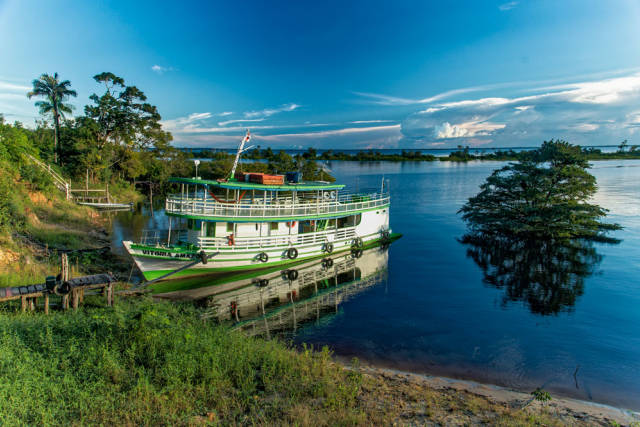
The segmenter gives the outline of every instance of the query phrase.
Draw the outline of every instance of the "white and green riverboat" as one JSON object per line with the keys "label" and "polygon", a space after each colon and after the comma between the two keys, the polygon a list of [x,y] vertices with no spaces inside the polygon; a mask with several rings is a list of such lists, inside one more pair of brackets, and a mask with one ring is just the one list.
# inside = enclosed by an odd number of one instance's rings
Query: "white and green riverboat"
{"label": "white and green riverboat", "polygon": [[[316,258],[329,258],[333,255],[350,251],[357,256],[365,248],[391,241],[400,236],[392,233],[389,227],[390,195],[385,191],[384,180],[378,192],[347,192],[342,184],[323,182],[285,182],[278,184],[265,184],[241,181],[233,178],[222,180],[208,180],[197,178],[171,178],[179,187],[181,192],[167,196],[164,209],[169,219],[169,227],[167,231],[148,234],[138,243],[123,241],[124,245],[147,280],[159,278],[181,268],[172,278],[223,272],[254,270],[293,265]],[[206,254],[206,262],[194,263]],[[242,151],[241,144],[236,161]],[[231,176],[235,176],[235,164]]]}

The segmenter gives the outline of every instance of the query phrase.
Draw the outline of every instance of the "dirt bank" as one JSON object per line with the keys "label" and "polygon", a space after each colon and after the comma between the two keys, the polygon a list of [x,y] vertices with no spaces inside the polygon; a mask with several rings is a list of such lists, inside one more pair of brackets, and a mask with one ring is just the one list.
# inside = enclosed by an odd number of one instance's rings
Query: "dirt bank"
{"label": "dirt bank", "polygon": [[533,400],[531,394],[495,386],[466,381],[403,372],[369,366],[354,367],[347,365],[347,369],[356,369],[363,374],[365,381],[360,397],[362,407],[372,415],[377,413],[387,421],[403,425],[476,425],[480,424],[503,425],[640,425],[640,414],[607,406],[566,398],[555,398],[545,403]]}

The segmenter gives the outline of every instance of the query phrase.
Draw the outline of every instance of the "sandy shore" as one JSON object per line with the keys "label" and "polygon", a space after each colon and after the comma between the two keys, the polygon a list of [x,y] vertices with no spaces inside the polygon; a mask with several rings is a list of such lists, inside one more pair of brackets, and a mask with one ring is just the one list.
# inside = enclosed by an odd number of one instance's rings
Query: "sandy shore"
{"label": "sandy shore", "polygon": [[502,387],[455,379],[405,372],[368,365],[352,366],[346,360],[339,360],[347,369],[360,371],[367,378],[372,386],[361,397],[372,410],[395,411],[392,416],[395,423],[406,425],[443,423],[449,425],[487,424],[530,424],[534,416],[533,424],[570,425],[640,425],[640,413],[580,400],[553,396],[551,401],[542,403],[533,399],[531,394]]}

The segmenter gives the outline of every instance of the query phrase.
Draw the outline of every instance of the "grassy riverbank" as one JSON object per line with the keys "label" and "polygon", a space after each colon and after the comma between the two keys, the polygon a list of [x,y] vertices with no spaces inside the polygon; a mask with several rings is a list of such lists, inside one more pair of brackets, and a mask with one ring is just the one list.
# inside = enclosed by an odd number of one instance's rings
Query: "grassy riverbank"
{"label": "grassy riverbank", "polygon": [[202,323],[197,310],[191,306],[152,302],[144,298],[118,300],[114,308],[101,307],[102,302],[88,297],[87,304],[76,313],[30,314],[0,313],[0,400],[0,422],[4,425],[78,425],[95,424],[138,425],[142,424],[203,425],[229,424],[372,425],[420,423],[463,424],[488,423],[496,425],[594,425],[594,420],[533,405],[520,408],[466,391],[437,388],[358,368],[346,369],[332,359],[328,351],[294,350],[279,342],[248,338],[225,327]]}

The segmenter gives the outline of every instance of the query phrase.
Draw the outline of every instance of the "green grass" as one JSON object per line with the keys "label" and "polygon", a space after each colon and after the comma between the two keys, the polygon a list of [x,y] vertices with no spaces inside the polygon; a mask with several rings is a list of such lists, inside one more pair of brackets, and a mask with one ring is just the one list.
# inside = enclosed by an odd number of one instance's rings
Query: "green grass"
{"label": "green grass", "polygon": [[281,343],[248,338],[219,326],[202,324],[195,308],[138,300],[116,304],[116,308],[85,308],[76,313],[32,314],[0,314],[0,404],[0,425],[169,424],[191,424],[201,418],[225,423],[267,423],[294,419],[301,403],[315,416],[330,420],[337,415],[342,420],[362,421],[362,415],[355,406],[361,378],[358,374],[345,371],[333,364],[327,350],[294,352]]}

